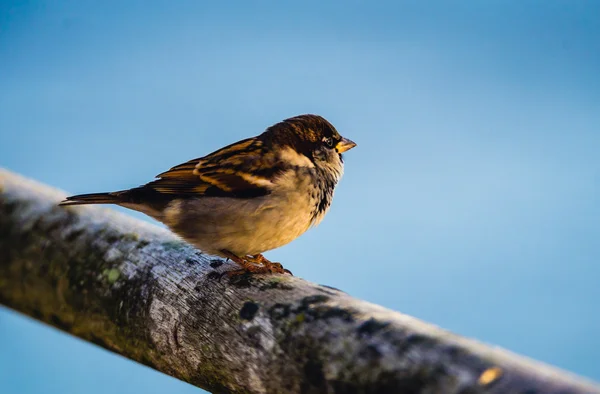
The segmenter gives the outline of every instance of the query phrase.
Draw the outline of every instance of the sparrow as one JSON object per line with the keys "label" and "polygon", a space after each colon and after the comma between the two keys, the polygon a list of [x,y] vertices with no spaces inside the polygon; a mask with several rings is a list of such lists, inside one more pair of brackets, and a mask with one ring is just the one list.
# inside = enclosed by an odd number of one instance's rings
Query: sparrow
{"label": "sparrow", "polygon": [[269,127],[260,135],[233,143],[203,157],[188,161],[156,176],[155,180],[139,187],[115,192],[84,194],[68,197],[59,204],[65,206],[92,204],[114,204],[141,212],[161,222],[186,241],[206,253],[230,259],[241,266],[239,270],[231,271],[232,275],[242,273],[292,273],[280,264],[267,260],[262,253],[288,244],[312,227],[320,223],[330,208],[335,188],[343,173],[343,153],[357,146],[354,142],[341,136],[332,124],[321,116],[307,114],[289,118]]}

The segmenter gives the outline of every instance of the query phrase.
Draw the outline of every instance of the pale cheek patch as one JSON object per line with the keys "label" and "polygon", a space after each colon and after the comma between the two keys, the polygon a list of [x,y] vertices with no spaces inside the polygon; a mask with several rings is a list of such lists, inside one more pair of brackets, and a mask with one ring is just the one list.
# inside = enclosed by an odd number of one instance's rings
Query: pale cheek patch
{"label": "pale cheek patch", "polygon": [[315,166],[310,159],[304,155],[298,153],[291,148],[284,148],[279,154],[281,159],[295,166],[302,167],[307,167],[312,168]]}
{"label": "pale cheek patch", "polygon": [[325,153],[328,155],[322,160],[318,161],[319,167],[323,169],[330,174],[334,176],[336,184],[342,176],[344,169],[342,161],[339,154],[332,150],[332,151]]}

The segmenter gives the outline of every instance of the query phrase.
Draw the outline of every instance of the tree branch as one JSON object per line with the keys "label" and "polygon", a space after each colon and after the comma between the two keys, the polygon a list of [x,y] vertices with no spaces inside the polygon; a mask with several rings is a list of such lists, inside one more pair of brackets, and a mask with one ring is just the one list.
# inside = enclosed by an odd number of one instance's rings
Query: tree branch
{"label": "tree branch", "polygon": [[126,357],[213,392],[260,393],[302,392],[307,393],[561,393],[600,393],[599,386],[550,367],[449,333],[405,315],[355,299],[338,290],[287,276],[244,276],[231,279],[219,276],[223,271],[237,268],[233,264],[205,255],[184,243],[167,231],[103,208],[91,207],[59,207],[55,205],[65,194],[0,169],[0,303]]}

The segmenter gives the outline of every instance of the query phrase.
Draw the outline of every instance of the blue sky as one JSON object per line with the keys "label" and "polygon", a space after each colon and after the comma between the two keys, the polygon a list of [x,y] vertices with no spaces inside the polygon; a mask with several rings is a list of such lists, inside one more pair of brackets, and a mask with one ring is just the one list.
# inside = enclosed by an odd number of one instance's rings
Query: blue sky
{"label": "blue sky", "polygon": [[[338,2],[307,1],[294,5],[271,1],[242,2],[94,1],[3,2],[0,6],[0,165],[74,193],[115,190],[142,184],[167,168],[259,132],[281,119],[303,113],[320,113],[360,146],[346,154],[346,173],[336,192],[332,210],[321,225],[285,247],[266,254],[303,278],[341,288],[357,297],[410,314],[456,332],[490,342],[600,381],[599,299],[600,203],[600,3],[586,1]],[[194,388],[0,308],[0,390],[4,393],[129,393],[200,392]]]}

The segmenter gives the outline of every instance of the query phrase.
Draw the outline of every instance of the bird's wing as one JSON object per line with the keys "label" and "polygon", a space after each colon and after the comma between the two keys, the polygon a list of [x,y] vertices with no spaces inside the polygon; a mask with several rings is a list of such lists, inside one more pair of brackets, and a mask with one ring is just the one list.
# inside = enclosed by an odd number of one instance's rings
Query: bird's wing
{"label": "bird's wing", "polygon": [[188,196],[222,196],[242,198],[249,198],[268,194],[273,186],[272,182],[274,178],[283,171],[282,163],[277,160],[272,152],[268,152],[262,141],[255,138],[250,138],[227,146],[204,157],[192,160],[174,167],[167,171],[158,175],[156,180],[145,185],[163,194],[176,194]]}

